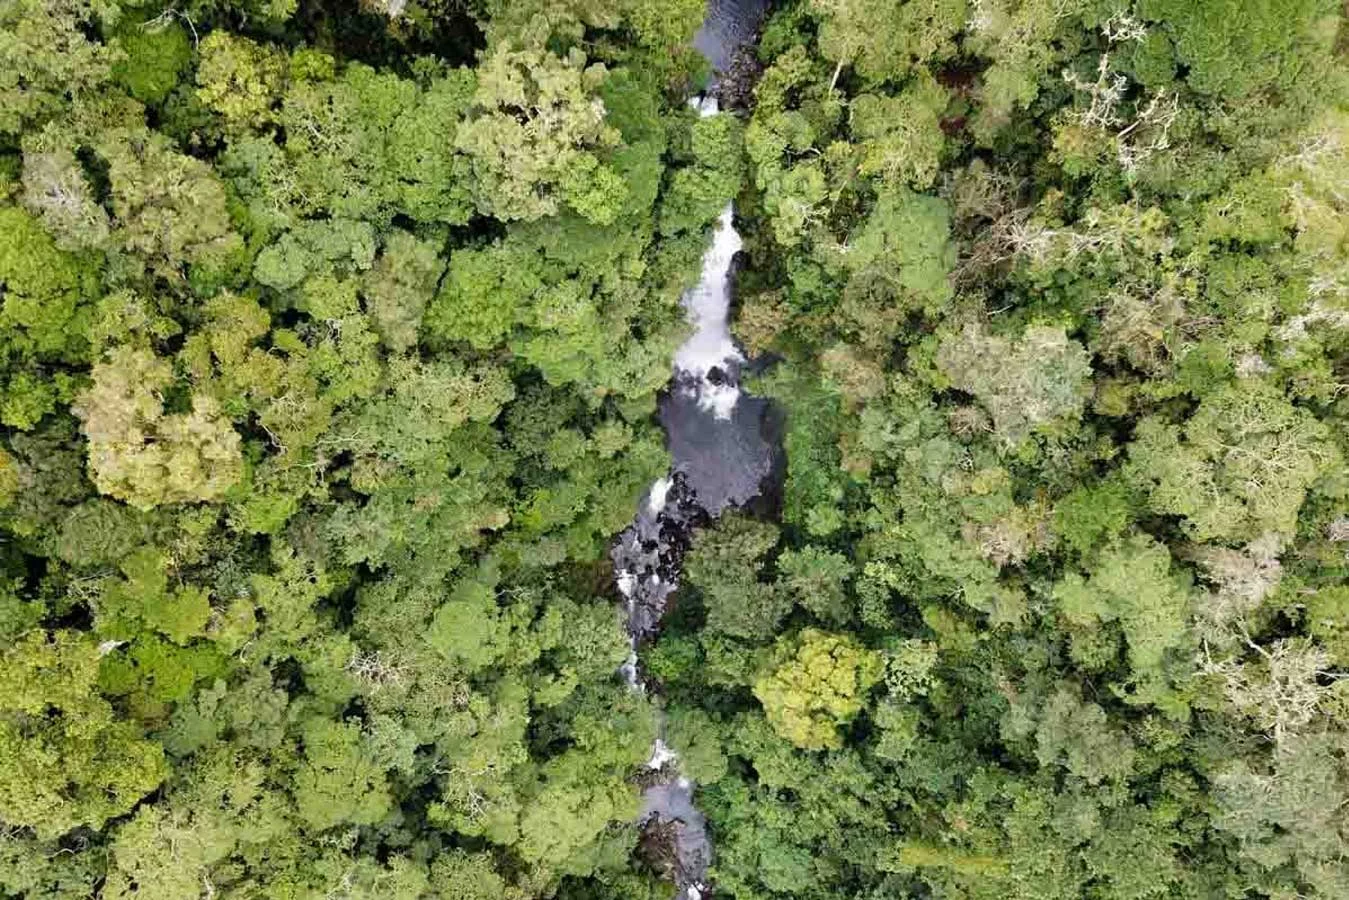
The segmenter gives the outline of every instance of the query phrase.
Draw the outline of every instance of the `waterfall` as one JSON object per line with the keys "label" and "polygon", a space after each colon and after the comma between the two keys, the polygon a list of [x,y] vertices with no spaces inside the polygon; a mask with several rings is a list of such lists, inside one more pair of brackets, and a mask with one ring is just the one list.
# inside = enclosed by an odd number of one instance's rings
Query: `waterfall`
{"label": "waterfall", "polygon": [[695,290],[686,295],[684,305],[696,331],[677,351],[675,361],[677,371],[689,377],[683,380],[684,389],[694,391],[700,406],[722,420],[729,419],[740,395],[739,386],[727,375],[744,360],[731,338],[728,325],[728,313],[730,300],[729,273],[733,257],[740,250],[742,242],[732,223],[734,205],[729,203],[718,219],[713,241],[703,260],[703,279]]}
{"label": "waterfall", "polygon": [[[732,339],[729,326],[731,262],[743,243],[733,224],[734,206],[729,201],[717,221],[710,246],[704,253],[699,283],[681,298],[693,332],[674,355],[673,402],[696,408],[697,414],[666,418],[667,430],[689,429],[709,435],[711,443],[756,447],[754,441],[726,441],[738,431],[735,414],[741,397],[737,372],[744,358]],[[677,586],[679,566],[691,529],[741,497],[730,495],[701,499],[689,485],[698,468],[676,454],[676,467],[671,475],[657,480],[648,491],[631,526],[620,535],[611,552],[615,567],[615,584],[625,603],[630,652],[620,671],[631,690],[644,692],[638,657],[639,643],[656,635],[668,599]],[[641,822],[670,828],[675,882],[680,900],[700,900],[707,890],[706,878],[712,857],[705,819],[694,803],[695,784],[678,771],[678,754],[664,741],[662,720],[646,768],[657,777],[644,791]],[[717,99],[706,97],[691,102],[702,117],[718,113]],[[762,467],[750,465],[739,468],[755,473]]]}
{"label": "waterfall", "polygon": [[[730,271],[734,256],[742,248],[742,241],[733,224],[734,206],[729,201],[717,221],[712,243],[702,259],[702,274],[699,284],[682,298],[685,311],[695,331],[676,352],[674,362],[676,371],[684,376],[678,379],[683,390],[693,392],[700,406],[720,420],[729,419],[741,392],[731,374],[744,359],[731,338],[729,327],[730,291]],[[692,103],[702,117],[714,115],[719,111],[715,97],[705,97]]]}
{"label": "waterfall", "polygon": [[[751,503],[782,472],[782,452],[777,436],[780,422],[768,401],[741,392],[739,371],[746,360],[730,334],[731,270],[742,241],[734,226],[734,204],[728,201],[716,222],[710,244],[703,256],[699,282],[680,299],[692,332],[674,354],[671,386],[660,399],[660,415],[673,461],[671,473],[653,483],[638,507],[632,524],[619,535],[611,549],[616,588],[623,601],[631,650],[620,671],[631,691],[646,693],[638,648],[658,635],[664,611],[677,586],[683,558],[695,529],[707,525],[727,508]],[[678,755],[665,739],[664,718],[657,707],[658,729],[645,770],[641,824],[644,842],[652,837],[680,900],[701,900],[708,894],[712,847],[705,819],[694,803],[696,785],[680,771]],[[719,72],[726,72],[737,49],[750,44],[766,7],[766,0],[709,0],[708,13],[694,43]],[[689,101],[701,117],[719,114],[719,103],[710,91]]]}

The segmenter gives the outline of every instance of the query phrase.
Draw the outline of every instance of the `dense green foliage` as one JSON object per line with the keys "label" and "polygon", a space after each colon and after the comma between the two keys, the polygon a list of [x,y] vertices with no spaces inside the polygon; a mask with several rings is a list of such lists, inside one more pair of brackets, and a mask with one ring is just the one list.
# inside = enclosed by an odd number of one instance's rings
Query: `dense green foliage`
{"label": "dense green foliage", "polygon": [[677,297],[694,277],[708,226],[740,181],[723,179],[701,205],[687,202],[682,172],[740,166],[739,130],[709,148],[683,98],[703,71],[688,45],[702,7],[673,24],[643,3],[495,8],[409,7],[397,18],[343,6],[197,2],[163,11],[132,5],[22,2],[0,4],[0,656],[0,897],[539,897],[626,871],[638,795],[628,777],[645,759],[655,732],[652,710],[613,676],[628,651],[601,558],[649,483],[669,466],[651,412],[683,325]]}
{"label": "dense green foliage", "polygon": [[689,45],[704,8],[687,0],[371,0],[367,7],[307,0],[194,0],[164,9],[115,0],[0,0],[0,898],[643,899],[671,889],[634,857],[640,774],[658,728],[651,698],[628,692],[615,672],[628,654],[604,549],[669,462],[653,415],[711,223],[734,196],[747,249],[736,328],[747,349],[779,360],[753,387],[782,404],[788,465],[780,523],[733,512],[696,536],[671,622],[644,658],[713,836],[719,896],[981,900],[1281,900],[1349,897],[1349,26],[1332,0],[790,0],[773,9],[755,50],[762,68],[749,109],[699,120],[684,101],[706,69]]}
{"label": "dense green foliage", "polygon": [[1349,685],[1344,626],[1349,568],[1349,101],[1345,19],[1333,4],[1316,2],[1037,3],[799,0],[774,11],[758,49],[763,68],[744,135],[750,182],[739,197],[749,259],[737,328],[747,346],[783,359],[757,386],[786,406],[788,469],[781,531],[731,517],[699,536],[689,562],[690,603],[650,656],[669,693],[675,744],[690,758],[717,841],[716,878],[734,898],[1276,898],[1349,896]]}

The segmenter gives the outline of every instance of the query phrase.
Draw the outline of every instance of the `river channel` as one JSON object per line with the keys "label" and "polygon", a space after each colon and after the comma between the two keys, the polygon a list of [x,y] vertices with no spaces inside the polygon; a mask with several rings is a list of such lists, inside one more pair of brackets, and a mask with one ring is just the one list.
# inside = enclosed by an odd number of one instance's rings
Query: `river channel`
{"label": "river channel", "polygon": [[[672,458],[672,471],[649,488],[631,525],[617,538],[611,550],[617,588],[624,601],[631,652],[622,672],[631,690],[645,692],[648,686],[641,668],[639,650],[659,634],[660,623],[678,587],[682,558],[693,532],[732,507],[745,506],[766,492],[783,467],[777,412],[767,400],[744,393],[739,382],[745,358],[729,333],[735,259],[742,241],[734,226],[734,205],[729,202],[716,222],[697,286],[681,299],[693,332],[674,357],[672,381],[660,400],[660,416]],[[681,900],[705,900],[711,893],[708,875],[714,852],[706,821],[695,802],[696,785],[680,771],[678,754],[658,737],[647,765],[641,822],[645,841],[663,844],[658,852]],[[714,77],[703,94],[689,101],[701,116],[718,115],[717,77],[731,69],[737,50],[753,42],[767,5],[766,0],[710,0],[706,18],[693,43],[711,61]]]}

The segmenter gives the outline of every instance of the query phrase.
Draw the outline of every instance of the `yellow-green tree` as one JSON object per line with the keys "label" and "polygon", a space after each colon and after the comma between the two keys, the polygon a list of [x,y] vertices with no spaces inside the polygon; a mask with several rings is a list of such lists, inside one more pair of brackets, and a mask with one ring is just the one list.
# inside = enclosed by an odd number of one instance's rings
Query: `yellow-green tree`
{"label": "yellow-green tree", "polygon": [[89,448],[89,475],[101,491],[144,510],[165,503],[218,500],[242,475],[240,439],[214,399],[202,395],[194,398],[190,412],[166,413],[162,393],[174,379],[170,364],[147,350],[122,347],[112,352],[107,361],[93,367],[93,384],[79,396],[72,409],[83,421]]}
{"label": "yellow-green tree", "polygon": [[99,646],[92,637],[73,631],[47,632],[35,629],[0,656],[0,819],[11,826],[32,828],[41,838],[54,838],[80,826],[100,829],[108,819],[127,813],[165,778],[167,771],[161,746],[143,738],[138,727],[116,716],[113,709],[96,688],[100,657]]}
{"label": "yellow-green tree", "polygon": [[775,650],[773,668],[754,683],[753,692],[763,705],[767,718],[777,733],[798,747],[811,750],[841,747],[842,743],[839,727],[851,721],[865,706],[867,692],[883,677],[884,665],[881,654],[864,647],[853,638],[808,628],[796,636],[781,641]]}
{"label": "yellow-green tree", "polygon": [[593,94],[606,77],[603,66],[587,66],[585,55],[574,49],[565,58],[541,49],[513,50],[505,47],[490,54],[482,65],[470,119],[459,131],[455,143],[471,162],[478,211],[503,220],[532,220],[559,212],[562,201],[595,224],[611,224],[622,205],[627,186],[613,169],[594,155],[619,145],[619,133],[605,123],[605,103]]}

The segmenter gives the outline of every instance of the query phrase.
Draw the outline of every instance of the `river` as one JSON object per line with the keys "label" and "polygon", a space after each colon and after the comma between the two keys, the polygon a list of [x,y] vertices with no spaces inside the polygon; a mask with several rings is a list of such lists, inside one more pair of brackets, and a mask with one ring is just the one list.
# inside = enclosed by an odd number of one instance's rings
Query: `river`
{"label": "river", "polygon": [[[776,412],[768,401],[746,394],[739,386],[744,357],[730,335],[733,264],[742,242],[734,226],[734,205],[729,202],[719,217],[703,259],[699,283],[681,299],[693,331],[674,356],[672,381],[660,401],[660,416],[672,458],[672,471],[649,488],[631,525],[616,540],[611,551],[617,588],[624,601],[631,652],[622,672],[632,691],[646,691],[639,653],[641,646],[657,637],[662,618],[678,585],[682,558],[694,529],[710,522],[728,508],[745,505],[764,493],[782,467]],[[705,900],[710,894],[708,874],[714,853],[705,818],[696,806],[696,785],[680,771],[677,754],[659,736],[652,748],[640,820],[645,843],[655,843],[680,900]],[[716,75],[729,70],[737,49],[753,41],[767,5],[766,0],[710,0],[707,15],[693,43],[711,61],[715,75],[705,94],[690,100],[701,116],[718,115]]]}

